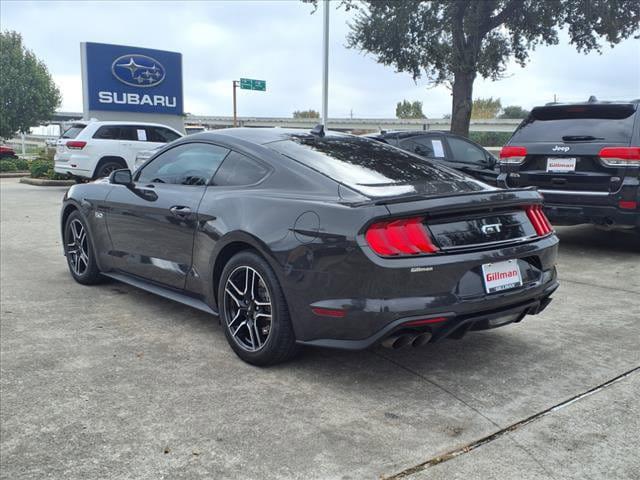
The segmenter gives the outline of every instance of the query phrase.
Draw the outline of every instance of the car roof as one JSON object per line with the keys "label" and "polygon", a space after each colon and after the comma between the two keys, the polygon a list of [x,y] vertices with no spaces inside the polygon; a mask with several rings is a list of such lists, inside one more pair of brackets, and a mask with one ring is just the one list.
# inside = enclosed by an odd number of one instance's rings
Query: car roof
{"label": "car roof", "polygon": [[141,122],[133,121],[115,121],[85,120],[71,122],[72,124],[95,125],[101,125],[99,126],[108,125],[139,126],[150,126],[168,128],[172,130],[176,130],[174,128],[164,124],[147,122],[139,121]]}
{"label": "car roof", "polygon": [[[292,136],[298,136],[310,138],[314,136],[309,129],[305,129],[270,127],[242,127],[238,128],[233,128],[213,130],[200,133],[196,133],[189,136],[190,139],[197,139],[214,141],[221,136],[227,136],[236,139],[262,145],[274,142],[288,139]],[[326,130],[325,137],[352,137],[352,135],[330,130]]]}
{"label": "car roof", "polygon": [[362,135],[369,138],[384,138],[393,137],[406,138],[414,136],[429,135],[433,134],[440,135],[453,136],[457,135],[447,131],[441,130],[396,130],[394,131],[382,131],[377,133],[373,133]]}

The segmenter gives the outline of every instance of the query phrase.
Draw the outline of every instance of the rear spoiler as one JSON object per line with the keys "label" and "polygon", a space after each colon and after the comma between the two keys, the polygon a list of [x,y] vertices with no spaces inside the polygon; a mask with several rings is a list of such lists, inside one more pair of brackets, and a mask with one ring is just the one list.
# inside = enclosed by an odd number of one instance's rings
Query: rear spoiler
{"label": "rear spoiler", "polygon": [[373,202],[376,205],[386,205],[400,203],[446,198],[455,197],[492,194],[506,192],[537,192],[537,186],[530,186],[528,187],[516,188],[507,190],[483,191],[464,192],[447,194],[445,195],[440,194],[438,195],[411,195],[387,197]]}
{"label": "rear spoiler", "polygon": [[463,193],[438,196],[412,196],[404,198],[395,198],[377,202],[377,204],[383,206],[393,215],[407,215],[420,214],[430,216],[460,212],[470,212],[491,210],[532,205],[542,205],[543,197],[533,186],[528,188]]}

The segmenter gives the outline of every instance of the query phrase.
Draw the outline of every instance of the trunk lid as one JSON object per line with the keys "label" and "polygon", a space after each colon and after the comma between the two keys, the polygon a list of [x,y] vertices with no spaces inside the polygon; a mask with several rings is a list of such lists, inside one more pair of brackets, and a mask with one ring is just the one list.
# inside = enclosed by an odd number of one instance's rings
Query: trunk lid
{"label": "trunk lid", "polygon": [[420,216],[424,218],[424,225],[430,233],[432,239],[442,252],[455,252],[478,249],[493,248],[499,245],[517,243],[535,238],[537,234],[527,211],[529,206],[542,204],[542,197],[534,189],[496,190],[489,192],[472,192],[463,194],[439,196],[430,198],[400,197],[378,201],[377,203],[385,205],[391,216],[397,218]]}

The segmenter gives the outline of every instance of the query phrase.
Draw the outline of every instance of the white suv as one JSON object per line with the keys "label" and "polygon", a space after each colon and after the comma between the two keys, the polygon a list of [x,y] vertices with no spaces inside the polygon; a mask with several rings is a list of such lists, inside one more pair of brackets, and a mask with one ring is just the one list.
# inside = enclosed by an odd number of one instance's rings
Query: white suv
{"label": "white suv", "polygon": [[70,174],[77,177],[96,178],[108,176],[112,170],[127,168],[134,170],[137,153],[144,150],[152,150],[183,136],[180,132],[164,125],[138,122],[96,121],[73,123],[57,141],[54,171],[63,174]]}

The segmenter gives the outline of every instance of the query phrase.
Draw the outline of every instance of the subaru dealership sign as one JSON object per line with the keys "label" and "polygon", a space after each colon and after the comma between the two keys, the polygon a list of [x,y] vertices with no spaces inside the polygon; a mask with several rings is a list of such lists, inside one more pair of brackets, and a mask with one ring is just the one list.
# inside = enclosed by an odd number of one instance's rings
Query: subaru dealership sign
{"label": "subaru dealership sign", "polygon": [[82,59],[84,104],[85,116],[95,116],[102,119],[115,119],[114,115],[95,115],[96,112],[123,112],[118,118],[132,118],[128,113],[183,116],[182,57],[179,53],[136,47],[94,43],[82,43],[81,53]]}

